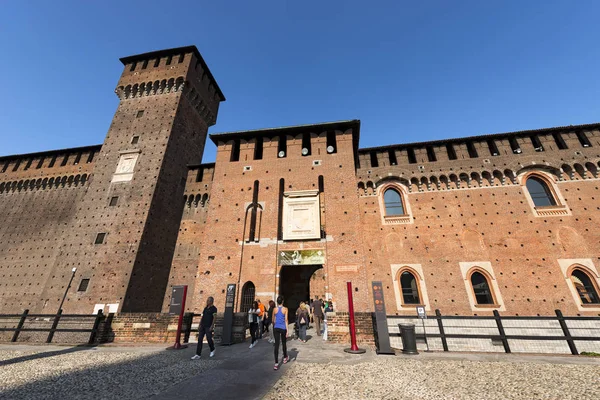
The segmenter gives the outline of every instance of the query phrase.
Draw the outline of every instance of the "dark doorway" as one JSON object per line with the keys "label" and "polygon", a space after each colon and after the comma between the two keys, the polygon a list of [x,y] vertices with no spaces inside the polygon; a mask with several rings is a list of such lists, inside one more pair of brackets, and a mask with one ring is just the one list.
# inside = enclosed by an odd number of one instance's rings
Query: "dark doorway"
{"label": "dark doorway", "polygon": [[288,307],[289,316],[290,322],[294,320],[296,311],[299,306],[300,302],[309,300],[310,296],[310,284],[312,275],[318,270],[322,268],[322,265],[286,265],[281,268],[279,289],[280,294],[284,296],[284,306]]}

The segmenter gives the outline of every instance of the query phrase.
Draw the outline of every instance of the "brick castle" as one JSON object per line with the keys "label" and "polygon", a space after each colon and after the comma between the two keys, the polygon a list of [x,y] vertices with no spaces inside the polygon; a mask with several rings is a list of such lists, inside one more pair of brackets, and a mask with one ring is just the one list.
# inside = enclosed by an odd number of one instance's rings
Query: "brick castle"
{"label": "brick castle", "polygon": [[[558,308],[567,314],[599,315],[600,221],[600,123],[360,149],[360,121],[355,120],[207,135],[208,128],[216,123],[220,103],[226,99],[196,47],[190,46],[121,58],[124,68],[115,92],[121,101],[102,145],[0,157],[0,312],[55,313],[73,276],[63,307],[67,313],[168,311],[172,285],[189,286],[187,309],[199,312],[208,296],[215,296],[217,308],[223,309],[226,284],[238,284],[237,309],[245,309],[256,296],[265,301],[284,293],[290,308],[314,295],[333,299],[338,310],[347,310],[346,281],[352,281],[356,311],[373,311],[372,281],[382,281],[388,314],[414,314],[417,303],[447,314],[490,314],[494,309],[507,314],[550,315]],[[200,164],[207,136],[217,145],[216,163]]]}

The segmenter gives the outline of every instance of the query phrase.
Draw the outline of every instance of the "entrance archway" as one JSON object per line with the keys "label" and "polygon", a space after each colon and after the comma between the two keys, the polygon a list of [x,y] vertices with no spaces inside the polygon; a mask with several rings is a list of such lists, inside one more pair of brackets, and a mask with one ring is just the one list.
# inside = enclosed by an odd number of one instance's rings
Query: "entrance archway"
{"label": "entrance archway", "polygon": [[[311,295],[311,284],[313,275],[318,270],[322,269],[322,265],[286,265],[281,267],[280,276],[280,281],[279,290],[280,294],[284,296],[284,304],[288,309],[290,322],[294,320],[296,311],[299,306],[300,302],[309,300]],[[318,275],[316,279],[320,279]],[[321,297],[324,293],[319,295]]]}
{"label": "entrance archway", "polygon": [[248,312],[252,305],[255,300],[255,285],[250,280],[243,285],[242,291],[240,308],[239,312]]}

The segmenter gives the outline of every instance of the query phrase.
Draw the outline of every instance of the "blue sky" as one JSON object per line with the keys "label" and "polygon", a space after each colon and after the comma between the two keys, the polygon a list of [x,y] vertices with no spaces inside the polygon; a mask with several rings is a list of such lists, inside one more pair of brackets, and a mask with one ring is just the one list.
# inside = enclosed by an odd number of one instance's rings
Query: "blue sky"
{"label": "blue sky", "polygon": [[[344,1],[106,1],[28,1],[3,1],[0,34],[2,93],[0,97],[0,155],[14,154],[102,143],[118,102],[113,91],[123,67],[117,58],[158,49],[196,44],[227,98],[210,133],[358,118],[362,121],[361,147],[593,122],[600,121],[600,63],[598,18],[600,2],[594,1]],[[209,143],[203,161],[214,161],[214,146]]]}

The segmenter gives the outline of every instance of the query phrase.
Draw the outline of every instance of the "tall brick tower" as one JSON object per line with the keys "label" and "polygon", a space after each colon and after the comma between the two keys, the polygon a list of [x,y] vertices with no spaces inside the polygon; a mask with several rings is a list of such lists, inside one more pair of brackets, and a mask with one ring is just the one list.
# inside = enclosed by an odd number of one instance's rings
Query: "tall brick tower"
{"label": "tall brick tower", "polygon": [[[94,166],[89,187],[68,234],[60,247],[61,254],[53,266],[52,275],[44,290],[48,306],[59,300],[55,290],[67,280],[73,267],[77,268],[75,280],[63,309],[67,312],[91,312],[94,305],[112,304],[112,308],[125,312],[160,311],[166,287],[182,212],[181,206],[188,164],[201,162],[208,127],[215,124],[220,102],[226,100],[196,47],[191,46],[153,52],[122,58],[125,67],[116,89],[120,102]],[[90,279],[87,291],[78,291],[77,286],[81,279]]]}

